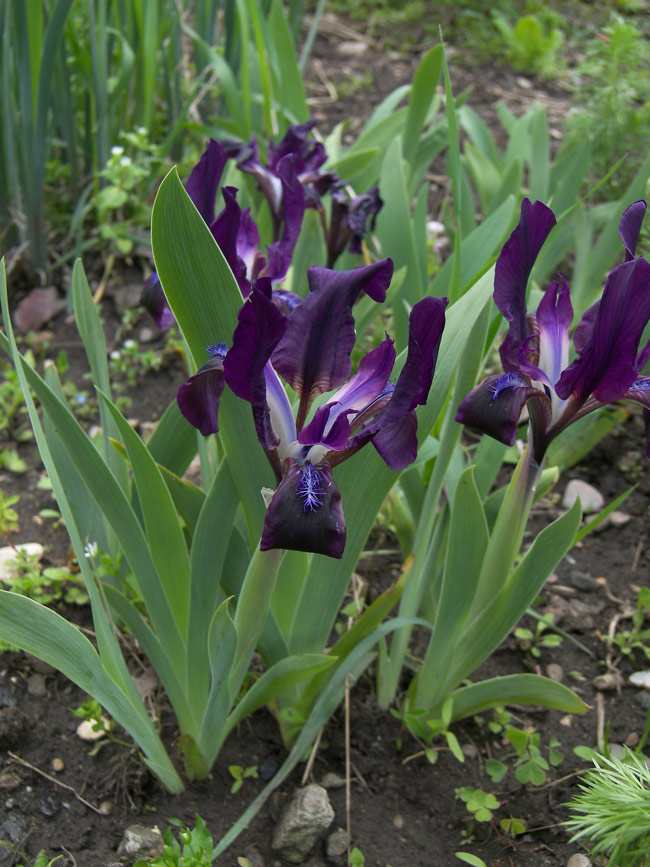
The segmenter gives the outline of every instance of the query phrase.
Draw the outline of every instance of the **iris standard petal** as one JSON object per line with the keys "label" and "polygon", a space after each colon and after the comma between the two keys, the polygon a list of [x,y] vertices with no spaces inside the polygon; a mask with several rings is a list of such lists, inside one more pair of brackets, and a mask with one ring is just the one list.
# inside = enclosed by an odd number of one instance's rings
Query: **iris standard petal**
{"label": "iris standard petal", "polygon": [[322,267],[313,267],[308,270],[310,293],[289,315],[286,331],[272,357],[273,366],[301,397],[298,424],[299,431],[304,422],[308,408],[313,398],[342,384],[349,375],[351,366],[350,357],[355,341],[354,320],[350,309],[363,290],[374,299],[383,301],[393,272],[392,260],[386,259],[374,264],[350,271],[336,272]]}
{"label": "iris standard petal", "polygon": [[250,283],[247,277],[245,263],[238,253],[238,246],[241,223],[241,210],[236,199],[237,189],[233,187],[223,187],[222,192],[224,203],[224,208],[218,216],[210,225],[210,230],[222,253],[229,265],[244,297],[248,295],[250,288]]}
{"label": "iris standard petal", "polygon": [[268,155],[268,164],[271,169],[275,170],[282,158],[290,154],[295,157],[296,164],[295,169],[298,174],[316,171],[328,158],[323,145],[314,139],[309,139],[308,135],[317,124],[315,118],[303,123],[289,126],[282,140],[276,146],[273,142],[269,142]]}
{"label": "iris standard petal", "polygon": [[549,403],[548,415],[550,420],[550,403],[542,391],[533,388],[528,378],[516,372],[509,372],[501,375],[489,376],[474,389],[460,404],[455,419],[459,423],[475,428],[507,445],[511,445],[515,443],[521,412],[527,401],[538,395]]}
{"label": "iris standard petal", "polygon": [[191,172],[185,187],[188,194],[204,220],[208,225],[214,220],[215,212],[215,201],[224,167],[228,159],[228,154],[215,139],[210,139],[206,148],[198,163]]}
{"label": "iris standard petal", "polygon": [[[417,419],[413,411],[417,405],[426,403],[432,380],[445,321],[445,308],[449,299],[426,297],[414,305],[409,316],[409,340],[407,356],[396,385],[383,389],[383,400],[377,400],[374,418],[370,418],[363,423],[358,434],[353,439],[351,446],[357,448],[370,440],[391,470],[400,471],[413,462],[417,454]],[[371,405],[362,414],[367,416],[373,410]]]}
{"label": "iris standard petal", "polygon": [[167,303],[161,283],[155,270],[147,279],[144,284],[141,296],[141,303],[154,319],[158,327],[162,330],[167,330],[175,321],[174,316]]}
{"label": "iris standard petal", "polygon": [[560,276],[561,282],[555,281],[549,285],[536,312],[536,323],[538,334],[538,366],[529,363],[524,353],[519,355],[520,367],[521,372],[535,380],[539,380],[553,387],[569,363],[569,351],[570,347],[569,332],[573,317],[573,309],[571,303],[568,284],[564,278]]}
{"label": "iris standard petal", "polygon": [[608,403],[619,399],[639,376],[636,366],[639,340],[650,317],[650,265],[642,257],[624,263],[613,269],[608,276],[593,328],[580,356],[565,370],[556,387],[557,395],[566,400],[571,394],[578,405],[582,404],[592,393],[597,400]]}
{"label": "iris standard petal", "polygon": [[295,158],[290,155],[283,158],[278,165],[278,174],[282,187],[282,233],[280,239],[267,248],[268,264],[265,273],[271,280],[280,281],[285,277],[291,262],[292,255],[300,233],[305,209],[305,196],[303,187],[295,171]]}
{"label": "iris standard petal", "polygon": [[622,241],[626,249],[626,262],[634,258],[640,232],[647,206],[645,200],[639,200],[628,207],[623,214],[619,226],[619,233]]}
{"label": "iris standard petal", "polygon": [[226,354],[226,348],[222,343],[215,347],[208,347],[211,357],[189,380],[180,387],[177,396],[177,402],[182,415],[205,436],[218,432],[218,417],[219,401],[225,385],[224,370],[224,358]]}
{"label": "iris standard petal", "polygon": [[337,451],[343,450],[347,446],[350,434],[350,425],[346,416],[351,412],[342,407],[337,402],[325,404],[317,410],[311,422],[299,432],[297,440],[300,444],[309,446],[320,444]]}
{"label": "iris standard petal", "polygon": [[382,394],[391,374],[395,360],[394,341],[387,335],[380,345],[369,352],[361,359],[357,372],[342,386],[332,395],[332,400],[337,402],[343,409],[350,409],[360,412]]}
{"label": "iris standard petal", "polygon": [[271,299],[271,282],[266,278],[262,278],[252,285],[251,292],[239,311],[238,324],[233,335],[233,344],[224,361],[224,374],[229,387],[239,397],[251,403],[258,439],[265,449],[275,449],[279,443],[279,437],[272,429],[266,391],[265,367],[273,351],[284,332],[287,320]]}
{"label": "iris standard petal", "polygon": [[342,557],[346,536],[345,524],[339,491],[332,478],[331,469],[327,464],[312,464],[308,461],[301,466],[290,457],[285,462],[285,469],[282,479],[267,508],[260,545],[261,550],[279,548],[318,553],[338,559]]}
{"label": "iris standard petal", "polygon": [[505,244],[497,261],[495,272],[494,300],[498,308],[509,324],[509,331],[500,349],[501,359],[506,372],[516,370],[518,366],[517,353],[519,346],[528,334],[526,319],[526,290],[531,271],[542,246],[556,221],[553,212],[541,202],[531,203],[529,199],[524,199],[521,206],[521,214],[519,224]]}

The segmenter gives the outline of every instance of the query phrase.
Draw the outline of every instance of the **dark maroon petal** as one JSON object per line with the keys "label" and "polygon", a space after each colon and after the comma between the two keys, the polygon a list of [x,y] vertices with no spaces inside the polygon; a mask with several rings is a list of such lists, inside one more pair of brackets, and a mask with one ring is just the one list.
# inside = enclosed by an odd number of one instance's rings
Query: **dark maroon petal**
{"label": "dark maroon petal", "polygon": [[350,445],[357,449],[370,440],[390,469],[398,471],[411,464],[417,456],[417,419],[413,410],[417,405],[426,403],[432,380],[445,321],[445,308],[449,299],[443,298],[426,297],[414,305],[409,316],[409,341],[407,357],[395,387],[384,391],[389,397],[382,409],[383,399],[377,402],[376,416],[363,423],[359,432]]}
{"label": "dark maroon petal", "polygon": [[239,397],[251,403],[259,441],[265,449],[273,449],[278,445],[279,439],[272,429],[266,391],[265,367],[273,351],[284,332],[287,320],[271,299],[271,285],[268,279],[262,278],[252,286],[251,292],[239,311],[238,324],[233,335],[233,344],[226,357],[224,364],[225,379],[232,391]]}
{"label": "dark maroon petal", "polygon": [[393,272],[393,260],[387,259],[371,265],[350,271],[337,272],[321,267],[312,267],[307,271],[311,293],[290,314],[286,331],[273,355],[272,365],[301,396],[302,421],[312,399],[320,393],[328,391],[343,383],[349,375],[351,367],[350,357],[355,341],[354,321],[351,309],[362,290],[378,301],[383,301]]}
{"label": "dark maroon petal", "polygon": [[418,445],[417,432],[417,418],[412,411],[394,424],[383,427],[371,437],[372,444],[390,469],[398,472],[404,469],[414,462],[417,456]]}
{"label": "dark maroon petal", "polygon": [[527,377],[515,372],[510,372],[500,375],[490,376],[478,385],[460,404],[455,419],[459,423],[476,429],[510,446],[515,443],[521,412],[527,401],[536,396],[540,396],[548,401],[543,393],[532,387]]}
{"label": "dark maroon petal", "polygon": [[303,299],[295,293],[288,290],[283,290],[273,289],[272,301],[276,304],[284,315],[288,316],[295,307],[302,303]]}
{"label": "dark maroon petal", "polygon": [[216,140],[211,138],[198,164],[193,169],[185,186],[186,191],[204,220],[209,225],[214,220],[215,212],[215,200],[228,155]]}
{"label": "dark maroon petal", "polygon": [[331,469],[326,463],[313,466],[308,462],[302,467],[290,457],[285,463],[284,475],[267,508],[260,546],[261,551],[277,548],[318,553],[338,559],[342,557],[346,536],[345,523],[339,491],[332,478]]}
{"label": "dark maroon petal", "polygon": [[571,394],[579,406],[592,394],[598,400],[606,403],[618,400],[639,376],[636,365],[639,341],[650,316],[650,265],[642,257],[624,263],[614,268],[607,278],[592,332],[580,355],[564,372],[555,389],[560,398],[567,399]]}
{"label": "dark maroon petal", "polygon": [[521,206],[521,215],[519,223],[502,249],[496,265],[495,278],[494,300],[498,308],[510,325],[509,332],[500,349],[501,358],[505,371],[515,371],[518,365],[517,354],[519,346],[528,334],[526,318],[526,290],[531,271],[543,244],[556,222],[553,212],[545,205],[539,201],[532,204],[529,199],[524,199]]}
{"label": "dark maroon petal", "polygon": [[225,385],[224,370],[224,352],[215,353],[187,382],[180,387],[177,396],[177,402],[180,410],[184,417],[205,436],[218,432],[218,411],[220,398]]}
{"label": "dark maroon petal", "polygon": [[293,155],[296,160],[295,172],[301,175],[308,172],[313,172],[321,166],[327,159],[327,155],[322,144],[313,139],[309,139],[308,135],[318,122],[314,119],[303,123],[289,126],[283,138],[277,146],[270,142],[268,152],[268,164],[270,169],[277,170],[278,165],[282,158],[288,155]]}
{"label": "dark maroon petal", "polygon": [[305,210],[305,196],[303,187],[294,169],[295,160],[293,156],[287,156],[282,159],[278,166],[278,173],[282,186],[282,213],[283,225],[280,239],[267,248],[268,260],[265,275],[274,281],[280,281],[285,277],[289,267],[295,246],[299,237]]}
{"label": "dark maroon petal", "polygon": [[154,319],[156,323],[161,330],[166,330],[175,322],[175,318],[167,303],[157,272],[154,271],[147,279],[144,284],[141,297],[141,303]]}
{"label": "dark maroon petal", "polygon": [[362,252],[361,242],[366,234],[374,230],[377,215],[383,205],[377,186],[373,186],[367,193],[356,197],[350,202],[348,217],[347,221],[351,231],[351,237],[349,249],[351,253],[358,254]]}
{"label": "dark maroon petal", "polygon": [[638,241],[640,232],[647,206],[645,200],[639,200],[628,207],[622,216],[619,226],[619,233],[624,245],[626,249],[626,261],[633,259]]}
{"label": "dark maroon petal", "polygon": [[598,309],[601,301],[598,301],[589,308],[583,315],[578,325],[575,330],[573,337],[573,341],[576,352],[580,355],[591,336],[596,321],[598,316]]}
{"label": "dark maroon petal", "polygon": [[[337,413],[340,404],[331,403],[317,409],[311,422],[302,429],[298,435],[298,442],[305,445],[323,444],[334,450],[340,451],[347,447],[350,434],[350,425],[346,417],[352,410],[345,410]],[[325,430],[332,416],[334,420],[329,430]]]}
{"label": "dark maroon petal", "polygon": [[[250,288],[250,283],[247,278],[245,263],[238,253],[238,247],[240,243],[239,235],[241,230],[242,220],[241,210],[236,199],[237,189],[233,187],[223,187],[222,192],[224,203],[224,208],[218,216],[210,225],[210,230],[222,253],[229,265],[244,297],[248,295]],[[246,224],[242,232],[247,236],[251,228]]]}

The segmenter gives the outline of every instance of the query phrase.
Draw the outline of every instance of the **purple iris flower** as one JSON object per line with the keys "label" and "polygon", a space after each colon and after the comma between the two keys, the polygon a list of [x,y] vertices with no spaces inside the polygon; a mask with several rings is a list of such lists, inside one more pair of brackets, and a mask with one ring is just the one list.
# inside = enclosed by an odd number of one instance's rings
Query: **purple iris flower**
{"label": "purple iris flower", "polygon": [[[257,436],[274,470],[278,487],[269,496],[260,549],[284,548],[320,553],[339,559],[343,554],[346,532],[340,495],[331,470],[370,441],[391,470],[401,470],[415,459],[417,451],[417,423],[415,407],[426,402],[433,376],[445,315],[446,299],[427,297],[413,306],[409,319],[409,342],[406,361],[395,384],[389,381],[396,355],[390,337],[364,356],[356,373],[349,379],[355,334],[352,306],[363,291],[378,303],[384,301],[393,271],[391,259],[343,273],[315,266],[308,270],[309,295],[285,314],[272,296],[270,280],[263,278],[255,282],[240,311],[230,350],[223,354],[223,347],[210,348],[210,359],[178,392],[180,412],[205,435],[218,430],[218,402],[225,382],[237,396],[251,403]],[[280,376],[298,395],[296,417]],[[331,391],[330,397],[309,416],[314,400]]]}
{"label": "purple iris flower", "polygon": [[[233,187],[223,187],[224,208],[215,219],[215,200],[225,165],[229,157],[228,149],[212,138],[197,165],[193,168],[186,185],[186,191],[209,228],[233,272],[244,297],[248,294],[252,281],[264,276],[274,281],[280,281],[286,276],[300,231],[305,209],[305,198],[302,184],[295,171],[296,156],[289,154],[278,159],[276,166],[276,176],[283,202],[281,229],[278,239],[266,248],[266,255],[260,251],[260,234],[248,208],[242,211],[236,201],[237,190]],[[167,303],[157,273],[153,272],[144,284],[141,301],[161,329],[169,328],[175,320]]]}
{"label": "purple iris flower", "polygon": [[344,188],[343,183],[337,182],[329,193],[332,202],[329,227],[326,231],[326,242],[328,253],[328,267],[332,267],[346,247],[354,254],[362,254],[362,241],[367,232],[374,230],[377,215],[383,204],[377,187],[373,186],[364,194],[350,198]]}
{"label": "purple iris flower", "polygon": [[534,315],[526,315],[526,288],[536,257],[555,223],[553,212],[542,203],[522,202],[520,222],[503,248],[496,265],[494,301],[509,324],[508,333],[500,349],[504,373],[487,377],[460,404],[456,417],[457,422],[474,427],[508,445],[514,444],[521,411],[528,405],[533,456],[540,465],[551,440],[571,423],[601,406],[624,398],[643,405],[647,431],[650,436],[650,377],[640,375],[650,356],[650,342],[639,352],[639,343],[650,316],[650,263],[634,255],[646,208],[645,201],[634,202],[623,215],[618,229],[626,251],[625,262],[615,267],[607,277],[601,299],[586,312],[574,332],[575,361],[569,363],[570,342],[569,335],[573,314],[568,285],[562,276],[548,286]]}
{"label": "purple iris flower", "polygon": [[286,221],[288,204],[282,182],[281,168],[283,161],[289,157],[293,158],[293,170],[295,178],[299,181],[304,191],[306,207],[318,207],[321,198],[338,178],[335,173],[321,170],[321,166],[326,162],[327,156],[323,144],[308,136],[317,123],[314,119],[301,124],[291,125],[280,142],[276,145],[271,140],[268,150],[268,158],[266,166],[261,163],[257,142],[253,136],[248,144],[234,141],[224,142],[223,145],[229,156],[235,157],[239,169],[254,176],[269,204],[275,227],[275,237],[279,237],[279,227],[282,221]]}

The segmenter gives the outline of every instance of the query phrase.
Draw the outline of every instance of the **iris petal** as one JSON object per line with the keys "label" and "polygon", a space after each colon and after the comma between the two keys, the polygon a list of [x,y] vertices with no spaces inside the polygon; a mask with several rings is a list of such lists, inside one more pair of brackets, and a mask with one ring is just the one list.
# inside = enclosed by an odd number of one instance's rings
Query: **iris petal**
{"label": "iris petal", "polygon": [[184,417],[205,436],[218,432],[218,417],[219,401],[225,385],[224,370],[224,359],[225,351],[219,347],[214,352],[211,358],[184,384],[180,387],[177,396],[177,402],[180,410]]}
{"label": "iris petal", "polygon": [[579,406],[592,394],[596,399],[605,403],[618,400],[637,379],[638,373],[636,366],[639,340],[650,317],[650,264],[640,258],[622,264],[613,269],[607,279],[594,326],[581,354],[564,372],[556,387],[557,394],[564,399],[572,395]]}
{"label": "iris petal", "polygon": [[260,546],[261,551],[278,548],[318,553],[338,559],[342,557],[346,536],[345,523],[339,490],[332,478],[331,469],[327,464],[312,465],[308,463],[301,467],[293,458],[285,460],[285,469],[282,479],[267,508]]}
{"label": "iris petal", "polygon": [[216,140],[211,138],[206,148],[198,163],[193,169],[185,186],[186,191],[204,220],[209,225],[214,219],[215,201],[221,178],[228,156],[226,152]]}
{"label": "iris petal", "polygon": [[510,372],[505,374],[488,377],[473,390],[460,404],[456,416],[456,422],[475,428],[507,445],[511,445],[515,443],[521,412],[525,404],[533,397],[540,397],[549,404],[548,415],[550,420],[550,403],[544,394],[532,386],[527,378],[515,372]]}
{"label": "iris petal", "polygon": [[350,356],[355,342],[354,320],[350,309],[363,290],[375,300],[383,300],[393,272],[393,260],[387,259],[374,264],[350,271],[335,272],[325,268],[313,267],[307,272],[311,293],[290,313],[286,331],[273,355],[272,362],[275,368],[301,397],[302,421],[313,398],[342,384],[349,375],[351,366]]}
{"label": "iris petal", "polygon": [[154,271],[147,279],[144,284],[141,297],[141,303],[154,319],[158,327],[162,330],[168,329],[175,321],[174,315],[168,305],[157,272]]}
{"label": "iris petal", "polygon": [[542,246],[556,221],[553,212],[541,202],[531,203],[529,199],[522,201],[520,221],[503,248],[496,264],[494,298],[496,305],[509,324],[509,332],[500,349],[503,366],[506,371],[518,369],[517,350],[528,333],[526,318],[526,290],[531,271]]}
{"label": "iris petal", "polygon": [[266,387],[265,367],[286,326],[286,318],[271,300],[271,283],[266,277],[254,283],[250,294],[240,309],[238,316],[238,324],[233,335],[233,344],[226,357],[224,364],[224,374],[229,387],[239,397],[251,403],[258,438],[265,450],[276,448],[280,441],[279,436],[272,430]]}
{"label": "iris petal", "polygon": [[619,233],[624,245],[626,249],[626,261],[633,259],[638,241],[641,228],[647,207],[645,201],[639,200],[628,207],[623,214],[619,226]]}

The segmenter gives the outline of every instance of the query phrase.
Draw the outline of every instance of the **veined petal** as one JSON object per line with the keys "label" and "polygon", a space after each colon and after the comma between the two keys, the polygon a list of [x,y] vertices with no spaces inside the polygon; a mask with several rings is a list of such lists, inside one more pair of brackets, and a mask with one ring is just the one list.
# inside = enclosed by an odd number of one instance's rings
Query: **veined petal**
{"label": "veined petal", "polygon": [[569,332],[573,317],[573,309],[571,303],[568,284],[560,274],[562,285],[557,281],[552,282],[545,292],[536,313],[536,322],[539,335],[539,355],[537,367],[529,363],[526,359],[519,356],[521,372],[531,377],[543,381],[553,388],[569,362],[569,351],[570,347]]}
{"label": "veined petal", "polygon": [[144,284],[141,297],[141,303],[154,319],[158,327],[162,330],[167,330],[175,321],[174,316],[167,303],[161,283],[155,270],[147,279]]}
{"label": "veined petal", "polygon": [[222,343],[215,347],[208,347],[211,357],[187,382],[180,387],[177,396],[177,402],[180,410],[184,417],[205,436],[218,432],[218,411],[220,398],[225,385],[224,370],[224,358],[226,354],[226,348]]}
{"label": "veined petal", "polygon": [[636,366],[639,340],[650,317],[650,265],[642,257],[624,263],[613,269],[607,279],[591,334],[580,355],[564,372],[556,387],[557,394],[564,399],[572,395],[577,405],[582,404],[592,393],[596,399],[605,403],[618,400],[639,376]]}
{"label": "veined petal", "polygon": [[393,260],[388,259],[351,271],[337,272],[314,266],[307,271],[311,293],[290,313],[286,331],[273,355],[272,362],[275,368],[301,397],[298,430],[304,420],[308,407],[313,398],[342,384],[349,375],[351,366],[350,357],[355,341],[354,320],[350,309],[363,290],[375,300],[383,300],[393,272]]}
{"label": "veined petal", "polygon": [[541,391],[532,387],[528,378],[516,372],[508,372],[501,375],[489,376],[467,395],[459,406],[455,419],[459,423],[475,428],[507,445],[514,445],[521,412],[527,401],[534,397],[542,398],[549,403],[548,415],[550,420],[550,402]]}
{"label": "veined petal", "polygon": [[210,139],[206,148],[198,163],[192,171],[185,186],[186,191],[204,220],[209,225],[214,219],[215,213],[215,201],[224,167],[228,159],[228,154],[215,139]]}
{"label": "veined petal", "polygon": [[517,370],[518,365],[517,353],[519,346],[528,334],[526,319],[526,291],[529,277],[539,252],[556,221],[553,212],[541,202],[531,203],[529,199],[524,199],[521,206],[521,214],[519,224],[503,247],[496,265],[495,274],[494,302],[509,324],[509,332],[500,349],[501,358],[505,372]]}
{"label": "veined petal", "polygon": [[338,559],[342,557],[346,536],[345,523],[339,491],[332,478],[331,469],[327,464],[312,464],[308,461],[301,465],[289,457],[285,462],[283,477],[267,508],[260,546],[261,551],[278,548],[318,553]]}
{"label": "veined petal", "polygon": [[619,226],[619,233],[624,245],[626,249],[626,262],[634,258],[640,232],[647,206],[645,200],[639,200],[628,207],[623,214]]}
{"label": "veined petal", "polygon": [[291,258],[300,233],[305,209],[305,196],[303,187],[295,171],[295,158],[289,155],[280,160],[277,171],[282,185],[282,211],[283,225],[280,239],[267,248],[268,264],[264,273],[273,281],[279,281],[285,277],[291,262]]}
{"label": "veined petal", "polygon": [[576,352],[580,355],[591,336],[596,321],[598,316],[598,312],[600,301],[598,301],[586,310],[574,332],[573,341]]}
{"label": "veined petal", "polygon": [[251,287],[247,277],[245,264],[238,254],[238,246],[241,223],[241,210],[236,199],[237,189],[233,187],[223,187],[222,192],[224,203],[224,208],[218,216],[210,225],[210,230],[222,253],[229,265],[244,297],[248,295]]}
{"label": "veined petal", "polygon": [[332,395],[332,401],[336,401],[342,409],[349,409],[360,412],[373,401],[381,395],[388,381],[394,365],[395,359],[394,341],[387,335],[380,345],[369,352],[361,359],[357,372],[342,386]]}
{"label": "veined petal", "polygon": [[297,441],[302,445],[311,445],[321,444],[333,450],[339,451],[346,448],[350,434],[350,425],[346,416],[352,411],[344,408],[334,401],[321,407],[316,412],[311,422],[302,429],[298,435]]}
{"label": "veined petal", "polygon": [[371,442],[391,470],[400,471],[413,462],[417,455],[417,418],[413,411],[417,405],[426,403],[432,380],[445,321],[445,308],[449,299],[443,298],[426,297],[414,305],[409,316],[409,342],[406,360],[394,388],[384,388],[385,405],[380,406],[378,401],[375,417],[364,422],[351,444],[355,448],[360,448],[367,440]]}
{"label": "veined petal", "polygon": [[251,403],[258,439],[266,450],[277,448],[281,438],[272,430],[267,394],[265,367],[286,327],[286,318],[271,300],[271,285],[268,279],[262,278],[253,285],[249,296],[240,309],[238,316],[238,324],[233,335],[233,344],[224,361],[224,374],[229,387],[239,397]]}
{"label": "veined petal", "polygon": [[278,450],[280,461],[283,461],[288,447],[297,437],[293,411],[284,387],[270,362],[267,362],[264,369],[266,388],[266,398],[270,413],[270,421],[273,432],[279,437]]}

